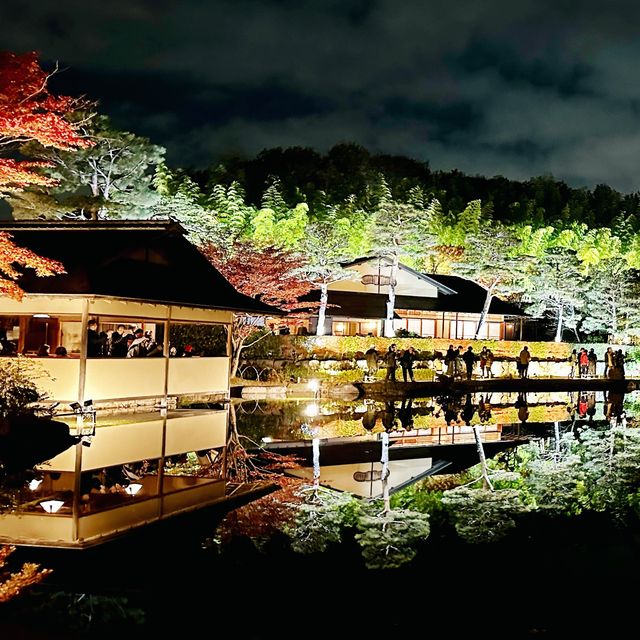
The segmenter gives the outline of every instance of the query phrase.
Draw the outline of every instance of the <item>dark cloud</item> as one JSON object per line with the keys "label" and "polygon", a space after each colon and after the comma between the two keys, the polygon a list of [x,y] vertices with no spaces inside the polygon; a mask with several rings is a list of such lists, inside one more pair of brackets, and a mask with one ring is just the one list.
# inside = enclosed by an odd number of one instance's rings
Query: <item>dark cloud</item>
{"label": "dark cloud", "polygon": [[59,60],[70,69],[56,80],[60,89],[73,94],[84,93],[101,100],[101,109],[112,116],[117,125],[140,133],[167,147],[172,164],[207,166],[229,151],[252,154],[267,146],[308,145],[323,151],[340,141],[353,140],[375,151],[405,154],[431,163],[431,167],[518,178],[551,173],[577,186],[607,182],[623,190],[640,189],[635,167],[640,149],[640,88],[634,78],[640,47],[635,26],[640,7],[621,2],[523,0],[519,3],[433,0],[223,0],[171,2],[167,0],[111,0],[107,4],[76,1],[22,3],[6,1],[0,7],[3,49],[40,51],[46,60]]}

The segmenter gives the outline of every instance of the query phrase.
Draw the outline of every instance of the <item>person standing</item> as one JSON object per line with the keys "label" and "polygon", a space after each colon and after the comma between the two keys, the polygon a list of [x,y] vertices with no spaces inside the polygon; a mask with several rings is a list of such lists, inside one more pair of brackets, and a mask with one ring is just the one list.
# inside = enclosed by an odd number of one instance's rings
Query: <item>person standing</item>
{"label": "person standing", "polygon": [[590,348],[588,355],[588,373],[589,377],[596,378],[597,364],[597,356],[593,348]]}
{"label": "person standing", "polygon": [[365,353],[365,357],[367,368],[369,378],[375,378],[378,370],[378,362],[379,354],[374,345],[372,345]]}
{"label": "person standing", "polygon": [[583,378],[587,376],[589,363],[588,354],[584,347],[580,349],[578,357],[579,361],[579,365],[580,377]]}
{"label": "person standing", "polygon": [[521,378],[528,378],[528,369],[531,358],[531,355],[528,349],[528,346],[525,345],[521,351],[519,355],[519,365],[520,363],[519,372]]}
{"label": "person standing", "polygon": [[87,357],[91,358],[96,357],[101,357],[103,354],[104,343],[97,330],[98,324],[95,319],[88,320],[87,331]]}
{"label": "person standing", "polygon": [[454,351],[453,345],[449,345],[445,358],[445,362],[447,365],[446,375],[450,377],[454,377],[455,369],[455,362],[457,353],[455,349]]}
{"label": "person standing", "polygon": [[479,355],[479,361],[481,372],[481,376],[484,380],[485,376],[486,365],[487,355],[488,351],[486,346],[483,346],[481,351]]}
{"label": "person standing", "polygon": [[487,347],[486,362],[486,367],[487,377],[492,379],[493,375],[492,368],[494,360],[494,355],[491,349]]}
{"label": "person standing", "polygon": [[400,363],[402,368],[403,378],[404,382],[407,382],[409,377],[411,382],[415,381],[414,380],[413,364],[416,358],[417,353],[414,347],[411,346],[403,352],[400,358]]}
{"label": "person standing", "polygon": [[466,368],[466,379],[471,381],[474,365],[476,360],[476,356],[473,352],[473,347],[469,346],[466,352],[462,355]]}
{"label": "person standing", "polygon": [[574,378],[579,365],[578,358],[577,350],[573,349],[569,357],[569,362],[570,366],[569,377]]}
{"label": "person standing", "polygon": [[615,366],[614,357],[614,353],[612,347],[608,347],[605,353],[604,361],[605,365],[604,371],[604,375],[605,379],[608,375],[608,372]]}
{"label": "person standing", "polygon": [[397,357],[397,350],[395,342],[394,344],[391,344],[385,356],[384,361],[386,369],[386,375],[385,380],[396,381]]}

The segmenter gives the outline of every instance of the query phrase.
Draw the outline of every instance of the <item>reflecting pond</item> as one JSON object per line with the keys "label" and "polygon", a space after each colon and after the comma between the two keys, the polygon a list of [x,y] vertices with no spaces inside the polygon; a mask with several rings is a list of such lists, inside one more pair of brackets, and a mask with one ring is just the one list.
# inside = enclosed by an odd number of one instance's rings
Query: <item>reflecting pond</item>
{"label": "reflecting pond", "polygon": [[478,441],[482,441],[485,454],[490,457],[535,439],[552,446],[565,431],[576,429],[584,425],[623,424],[635,410],[634,397],[628,396],[626,404],[623,394],[590,391],[585,393],[516,393],[470,394],[388,402],[362,401],[295,401],[253,400],[239,403],[231,408],[239,431],[255,449],[260,446],[277,453],[296,456],[301,468],[288,471],[291,475],[365,498],[380,498],[384,490],[382,478],[387,477],[389,492],[393,493],[429,475],[458,472],[478,463]]}

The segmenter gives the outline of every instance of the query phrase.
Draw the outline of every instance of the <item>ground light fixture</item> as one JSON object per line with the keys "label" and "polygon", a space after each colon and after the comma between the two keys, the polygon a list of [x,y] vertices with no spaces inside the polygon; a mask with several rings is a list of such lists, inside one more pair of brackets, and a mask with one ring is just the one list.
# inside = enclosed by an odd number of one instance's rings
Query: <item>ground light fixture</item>
{"label": "ground light fixture", "polygon": [[132,496],[134,496],[142,489],[143,485],[138,483],[131,483],[124,489],[126,493],[127,493]]}
{"label": "ground light fixture", "polygon": [[34,491],[35,491],[39,488],[43,481],[42,479],[38,479],[34,478],[34,479],[30,480],[28,484],[28,486],[29,490]]}
{"label": "ground light fixture", "polygon": [[40,506],[48,513],[57,513],[64,504],[64,501],[58,500],[49,500],[40,502]]}

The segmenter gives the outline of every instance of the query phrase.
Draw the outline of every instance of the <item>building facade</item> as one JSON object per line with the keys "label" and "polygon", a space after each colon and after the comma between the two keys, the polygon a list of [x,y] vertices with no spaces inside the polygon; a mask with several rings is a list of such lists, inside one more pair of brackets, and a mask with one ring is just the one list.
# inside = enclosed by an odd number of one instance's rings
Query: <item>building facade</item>
{"label": "building facade", "polygon": [[[19,283],[26,293],[21,301],[0,297],[0,359],[27,365],[50,400],[60,403],[50,421],[36,420],[0,434],[0,463],[7,465],[28,459],[35,449],[44,453],[28,465],[28,476],[11,490],[16,509],[0,515],[0,543],[83,547],[101,542],[130,529],[227,499],[226,452],[229,416],[228,403],[211,401],[229,399],[230,329],[234,314],[271,315],[279,311],[237,292],[184,237],[181,226],[165,222],[28,222],[0,223],[0,231],[12,234],[15,244],[62,263],[67,273],[41,279],[28,269]],[[199,399],[198,408],[180,409],[180,400]],[[24,469],[17,467],[12,477],[19,478]]]}
{"label": "building facade", "polygon": [[[419,336],[457,340],[474,338],[486,295],[486,289],[477,283],[463,277],[435,274],[423,274],[400,263],[395,284],[395,305],[394,330],[404,329]],[[344,265],[354,276],[330,285],[325,333],[335,335],[383,335],[392,265],[386,258],[363,258]],[[494,297],[479,337],[484,339],[503,340],[521,339],[524,315],[519,307]],[[310,315],[307,331],[316,333],[317,315]]]}

